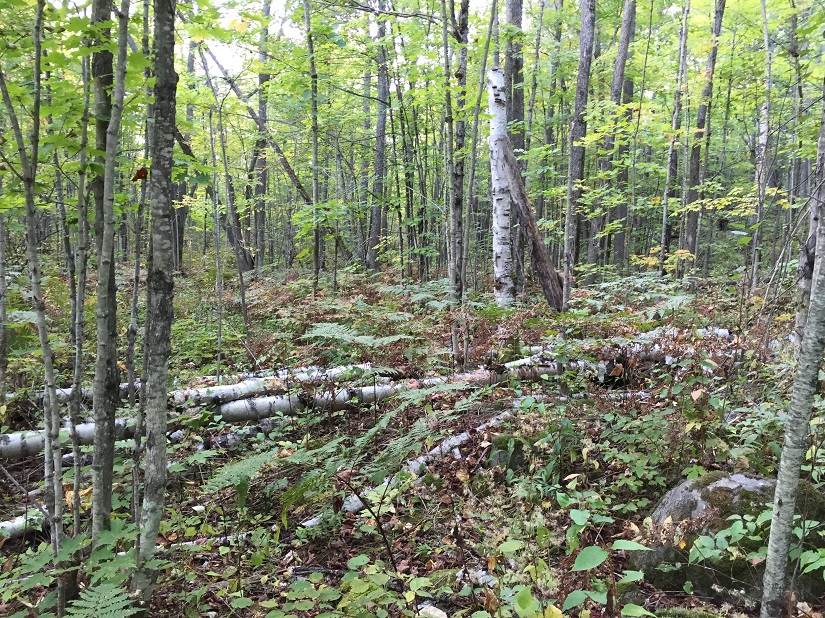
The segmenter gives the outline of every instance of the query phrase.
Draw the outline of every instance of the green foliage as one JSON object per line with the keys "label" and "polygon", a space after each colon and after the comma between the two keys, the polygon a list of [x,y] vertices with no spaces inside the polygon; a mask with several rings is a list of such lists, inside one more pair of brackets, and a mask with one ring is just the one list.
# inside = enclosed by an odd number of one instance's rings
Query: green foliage
{"label": "green foliage", "polygon": [[66,615],[75,618],[124,618],[138,614],[141,610],[134,606],[134,601],[125,589],[119,586],[111,584],[100,584],[83,590],[80,594],[79,598],[71,602],[67,608]]}
{"label": "green foliage", "polygon": [[349,327],[335,323],[320,323],[314,325],[303,335],[302,339],[323,341],[327,343],[338,342],[355,346],[367,348],[379,348],[401,340],[410,339],[413,337],[402,334],[393,335],[385,337],[375,337],[371,335],[360,335],[356,333]]}

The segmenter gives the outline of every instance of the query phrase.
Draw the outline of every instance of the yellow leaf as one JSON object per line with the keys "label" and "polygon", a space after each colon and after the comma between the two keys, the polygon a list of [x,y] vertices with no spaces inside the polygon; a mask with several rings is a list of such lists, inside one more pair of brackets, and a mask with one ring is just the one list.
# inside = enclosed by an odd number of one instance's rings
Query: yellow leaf
{"label": "yellow leaf", "polygon": [[704,389],[699,388],[693,391],[691,394],[693,401],[697,401],[705,392]]}
{"label": "yellow leaf", "polygon": [[464,483],[468,482],[469,478],[469,474],[467,470],[463,468],[460,468],[456,473],[456,478],[462,482],[463,483]]}
{"label": "yellow leaf", "polygon": [[686,541],[683,539],[679,539],[678,546],[680,549],[684,549],[686,546]]}
{"label": "yellow leaf", "polygon": [[563,614],[556,606],[551,604],[545,609],[544,614],[544,618],[562,618]]}
{"label": "yellow leaf", "polygon": [[488,557],[487,563],[487,567],[490,572],[494,571],[497,565],[497,557],[494,555],[492,555]]}

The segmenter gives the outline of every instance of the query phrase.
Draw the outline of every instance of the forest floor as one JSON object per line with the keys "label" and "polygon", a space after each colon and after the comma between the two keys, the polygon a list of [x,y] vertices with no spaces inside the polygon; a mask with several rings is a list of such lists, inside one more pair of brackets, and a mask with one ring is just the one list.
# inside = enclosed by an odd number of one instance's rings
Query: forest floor
{"label": "forest floor", "polygon": [[[186,435],[171,448],[167,514],[161,527],[162,572],[151,616],[393,616],[442,611],[449,616],[682,616],[674,607],[730,617],[755,615],[757,595],[724,579],[725,562],[744,558],[757,567],[767,537],[762,527],[740,543],[727,542],[713,562],[684,557],[720,575],[714,587],[686,580],[676,588],[658,589],[631,565],[632,548],[651,543],[650,513],[665,493],[683,480],[720,472],[774,475],[782,424],[793,376],[793,348],[787,341],[793,314],[781,306],[763,312],[761,297],[744,298],[735,282],[702,283],[694,290],[650,277],[626,278],[575,292],[569,312],[556,316],[542,303],[499,309],[487,297],[473,295],[465,310],[452,309],[445,281],[414,285],[344,273],[334,293],[327,282],[313,299],[311,281],[297,276],[259,276],[247,290],[250,330],[246,340],[237,292],[227,288],[223,302],[222,373],[311,365],[325,367],[369,363],[369,368],[347,375],[346,385],[402,384],[400,394],[373,404],[284,415],[233,440],[239,429],[198,406],[176,411]],[[210,384],[196,377],[216,374],[216,305],[206,272],[178,278],[172,366],[177,386]],[[470,337],[465,369],[500,376],[510,361],[533,356],[532,363],[562,362],[564,370],[529,379],[432,381],[457,371],[451,350],[452,333]],[[125,449],[117,465],[116,524],[109,556],[101,559],[112,573],[124,570],[134,533],[128,526],[131,462]],[[6,579],[26,572],[26,549],[32,557],[46,536],[36,533],[1,545]],[[0,616],[35,606],[48,594],[48,584],[38,580],[20,587],[14,598],[0,600]],[[27,491],[37,491],[42,461],[34,456],[5,466]],[[14,404],[3,417],[4,432],[37,427],[36,405]],[[21,493],[1,480],[0,520],[14,517],[27,507]],[[469,433],[414,475],[407,463],[464,432]],[[793,615],[822,616],[821,600],[793,599]],[[307,399],[344,384],[284,385]],[[33,361],[21,353],[17,359],[21,387],[38,379],[23,371]],[[805,474],[816,487],[821,485],[814,451]],[[101,581],[93,572],[86,572],[84,582]]]}

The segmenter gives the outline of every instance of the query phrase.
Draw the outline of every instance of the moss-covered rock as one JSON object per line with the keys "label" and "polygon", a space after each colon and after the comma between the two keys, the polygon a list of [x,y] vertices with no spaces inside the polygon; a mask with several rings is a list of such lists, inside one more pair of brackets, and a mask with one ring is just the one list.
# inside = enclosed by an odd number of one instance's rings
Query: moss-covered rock
{"label": "moss-covered rock", "polygon": [[[760,599],[764,569],[761,561],[749,559],[748,555],[766,544],[769,528],[767,523],[731,542],[729,535],[718,535],[737,521],[753,525],[757,517],[772,505],[775,481],[746,475],[715,472],[696,480],[685,481],[665,495],[651,515],[652,527],[647,544],[653,551],[631,553],[630,560],[633,568],[644,571],[646,580],[662,590],[684,590],[688,581],[696,594],[714,596],[725,590],[737,590],[756,600]],[[807,482],[801,482],[797,510],[810,520],[825,521],[825,497]],[[825,582],[820,571],[798,577],[794,584],[796,595],[803,599],[815,599],[825,595]],[[815,534],[805,539],[806,548],[825,548],[825,540]],[[697,540],[705,544],[696,546],[709,558],[690,561],[690,553]]]}

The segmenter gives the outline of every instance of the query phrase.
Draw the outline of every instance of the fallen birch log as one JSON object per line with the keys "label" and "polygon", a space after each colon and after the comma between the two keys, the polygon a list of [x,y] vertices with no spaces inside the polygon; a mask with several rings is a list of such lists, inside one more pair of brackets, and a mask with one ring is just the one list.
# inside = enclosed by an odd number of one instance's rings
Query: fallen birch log
{"label": "fallen birch log", "polygon": [[[346,388],[333,392],[311,395],[280,395],[232,401],[216,406],[214,413],[227,422],[233,423],[258,420],[279,414],[294,415],[308,409],[344,409],[356,403],[365,404],[377,403],[403,390],[444,383],[465,383],[469,386],[494,385],[513,379],[536,382],[546,375],[556,375],[570,368],[577,371],[596,370],[598,365],[585,361],[578,361],[565,365],[561,363],[547,362],[542,359],[523,359],[509,364],[507,371],[500,373],[484,370],[444,377],[439,377],[354,388]],[[28,431],[0,435],[0,460],[16,460],[42,452],[44,445],[43,431]],[[93,444],[94,422],[85,422],[76,427],[78,442],[82,445]],[[134,418],[118,419],[116,426],[116,439],[130,439],[133,435]],[[61,431],[61,444],[70,444],[70,430],[68,426]]]}
{"label": "fallen birch log", "polygon": [[0,521],[0,537],[5,537],[11,539],[19,538],[25,535],[28,530],[38,530],[42,527],[43,521],[43,517],[37,510],[30,510],[29,512],[6,521]]}
{"label": "fallen birch log", "polygon": [[[176,407],[192,401],[196,405],[212,400],[215,403],[244,398],[260,393],[265,393],[268,389],[277,387],[279,380],[287,381],[320,383],[337,380],[348,375],[369,372],[371,363],[365,363],[327,368],[312,366],[305,366],[284,370],[270,370],[252,373],[241,373],[222,376],[219,384],[200,387],[172,390],[169,394],[170,400]],[[6,393],[7,402],[25,398],[38,402],[42,401],[42,390],[34,393]],[[58,404],[67,404],[72,396],[73,388],[56,388]],[[92,401],[92,388],[82,388],[80,393],[83,401]],[[121,400],[128,397],[128,383],[119,384]],[[218,381],[217,376],[203,376],[197,381]],[[135,381],[135,389],[140,390],[140,379]]]}

